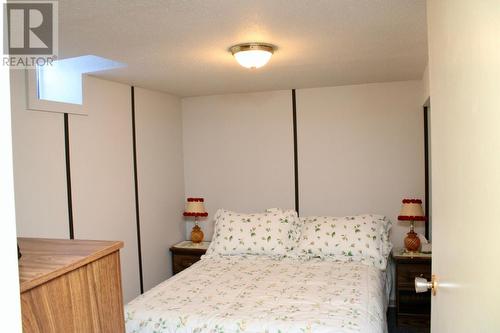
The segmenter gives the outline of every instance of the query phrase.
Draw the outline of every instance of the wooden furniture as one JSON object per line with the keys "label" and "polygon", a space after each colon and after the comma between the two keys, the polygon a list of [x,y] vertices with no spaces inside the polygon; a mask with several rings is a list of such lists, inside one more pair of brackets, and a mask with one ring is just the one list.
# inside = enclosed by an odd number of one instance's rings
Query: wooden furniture
{"label": "wooden furniture", "polygon": [[173,274],[176,274],[189,267],[196,262],[200,260],[201,256],[205,254],[210,242],[194,243],[190,241],[183,241],[171,247],[170,250],[172,254],[172,264]]}
{"label": "wooden furniture", "polygon": [[430,281],[431,279],[431,254],[417,254],[409,255],[398,249],[393,251],[392,256],[395,262],[396,268],[396,309],[397,327],[403,327],[407,326],[418,327],[425,329],[430,329],[431,291],[423,293],[415,293],[415,277],[423,277]]}
{"label": "wooden furniture", "polygon": [[125,332],[120,269],[119,249],[123,247],[123,243],[118,241],[100,241],[18,238],[18,242],[22,255],[19,261],[19,267],[23,332]]}

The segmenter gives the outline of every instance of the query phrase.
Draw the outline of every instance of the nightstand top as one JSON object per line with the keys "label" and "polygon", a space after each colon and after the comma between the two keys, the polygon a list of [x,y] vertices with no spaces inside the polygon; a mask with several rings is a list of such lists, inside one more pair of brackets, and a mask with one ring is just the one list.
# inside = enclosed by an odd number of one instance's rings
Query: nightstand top
{"label": "nightstand top", "polygon": [[207,250],[210,244],[210,242],[209,241],[205,241],[200,243],[194,243],[191,241],[183,241],[181,242],[176,244],[172,246],[172,248],[181,249],[192,249]]}
{"label": "nightstand top", "polygon": [[409,253],[405,252],[405,250],[401,248],[396,248],[392,250],[392,257],[395,259],[421,259],[425,260],[426,259],[431,260],[432,258],[432,254],[430,253],[420,253],[422,252],[414,253]]}

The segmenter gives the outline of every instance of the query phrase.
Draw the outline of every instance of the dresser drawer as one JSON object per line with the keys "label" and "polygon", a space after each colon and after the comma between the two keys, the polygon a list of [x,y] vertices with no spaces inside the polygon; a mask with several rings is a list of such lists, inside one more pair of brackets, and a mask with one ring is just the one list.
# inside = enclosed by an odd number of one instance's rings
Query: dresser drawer
{"label": "dresser drawer", "polygon": [[176,274],[192,265],[196,262],[200,260],[200,256],[193,255],[179,254],[175,254],[173,257],[173,273]]}
{"label": "dresser drawer", "polygon": [[408,264],[400,263],[397,268],[397,287],[400,289],[409,289],[414,290],[415,286],[415,277],[421,277],[431,280],[431,265],[426,263],[414,263]]}

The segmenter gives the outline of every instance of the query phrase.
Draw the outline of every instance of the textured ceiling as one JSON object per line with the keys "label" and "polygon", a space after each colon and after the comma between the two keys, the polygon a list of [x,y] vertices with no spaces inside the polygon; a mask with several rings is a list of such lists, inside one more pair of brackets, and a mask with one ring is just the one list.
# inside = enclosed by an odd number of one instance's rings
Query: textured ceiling
{"label": "textured ceiling", "polygon": [[[283,89],[420,79],[427,61],[427,46],[425,0],[183,0],[171,1],[149,0],[60,0],[59,5],[59,54],[62,58],[88,54],[93,54],[127,63],[127,68],[96,74],[102,77],[143,87],[165,91],[181,96],[189,96]],[[277,45],[278,49],[268,65],[258,70],[249,70],[239,66],[227,50],[231,45],[251,41],[261,41]]]}

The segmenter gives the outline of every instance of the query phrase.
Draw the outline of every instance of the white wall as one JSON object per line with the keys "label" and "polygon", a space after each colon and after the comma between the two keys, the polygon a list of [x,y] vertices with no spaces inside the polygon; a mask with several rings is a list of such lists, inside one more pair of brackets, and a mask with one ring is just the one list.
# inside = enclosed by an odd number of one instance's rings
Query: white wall
{"label": "white wall", "polygon": [[[211,219],[217,208],[223,208],[246,212],[262,211],[271,207],[294,208],[293,155],[293,143],[291,91],[275,91],[262,93],[240,94],[189,98],[183,99],[183,132],[185,179],[185,195],[206,198],[206,207],[209,213],[209,220],[202,224],[207,239],[211,239],[213,228]],[[187,228],[188,238],[192,226],[189,222]]]}
{"label": "white wall", "polygon": [[[391,239],[396,246],[401,246],[409,224],[397,222],[402,197],[424,197],[424,151],[423,144],[422,81],[399,82],[297,90],[299,187],[300,215],[377,213],[387,215],[394,223]],[[209,240],[212,233],[211,215],[220,207],[243,211],[259,211],[269,207],[294,208],[293,141],[291,91],[279,91],[253,94],[241,94],[188,98],[183,99],[183,126],[186,196],[205,196],[210,219],[202,225]],[[424,234],[424,225],[417,225],[417,231]],[[191,223],[187,228],[188,240]]]}
{"label": "white wall", "polygon": [[500,274],[498,239],[500,232],[500,92],[500,45],[499,41],[500,23],[500,4],[497,0],[483,1],[443,0],[428,2],[428,22],[431,107],[433,218],[433,272],[439,279],[439,286],[436,297],[432,297],[432,332],[500,332],[500,289],[498,285]]}
{"label": "white wall", "polygon": [[120,251],[124,299],[125,303],[140,294],[135,209],[135,193],[134,186],[131,111],[131,97],[130,86],[87,76],[84,94],[89,116],[69,115],[69,127],[74,226],[76,239],[104,239],[124,241],[124,248]]}
{"label": "white wall", "polygon": [[25,70],[11,70],[11,79],[12,129],[16,202],[17,234],[27,237],[40,237],[69,238],[65,163],[64,130],[63,114],[33,111],[26,110]]}
{"label": "white wall", "polygon": [[[127,85],[86,76],[85,81],[84,102],[89,112],[89,116],[69,115],[69,132],[74,225],[75,238],[121,240],[126,243],[121,253],[122,277],[125,303],[139,294],[140,288],[133,165],[131,87]],[[171,265],[168,247],[184,238],[185,226],[181,216],[184,200],[180,100],[168,95],[136,88],[136,110],[139,198],[142,238],[143,275],[146,290],[171,275]],[[63,114],[26,110],[24,71],[12,71],[12,109],[14,148],[14,164],[18,236],[69,238],[69,231],[64,140]]]}
{"label": "white wall", "polygon": [[[298,150],[300,214],[304,216],[311,215],[330,215],[339,216],[364,213],[376,213],[388,216],[395,223],[391,232],[391,239],[395,246],[401,247],[409,224],[397,222],[397,218],[401,205],[401,199],[408,197],[424,198],[424,151],[423,142],[422,85],[421,81],[408,81],[323,88],[303,89],[297,91]],[[417,232],[424,233],[424,228],[422,224],[417,227]]]}
{"label": "white wall", "polygon": [[424,104],[430,96],[429,77],[429,66],[427,65],[423,73],[422,78],[422,93],[423,91],[422,100],[422,104]]}
{"label": "white wall", "polygon": [[182,118],[180,98],[163,93],[139,88],[135,88],[135,105],[139,198],[141,230],[141,244],[143,261],[144,281],[144,289],[147,290],[163,281],[172,274],[171,256],[169,252],[169,247],[178,242],[185,239],[185,223],[182,216],[184,205],[184,180],[182,142]]}
{"label": "white wall", "polygon": [[[2,274],[0,286],[0,293],[2,296],[0,300],[0,313],[2,313],[2,330],[8,332],[21,332],[21,315],[19,291],[19,287],[18,264],[16,246],[16,236],[14,192],[12,143],[10,101],[9,71],[7,66],[0,66],[0,185],[0,219],[2,224],[0,236],[0,250],[2,254]],[[0,31],[3,35],[3,18],[0,18]],[[3,55],[3,45],[1,49]]]}

